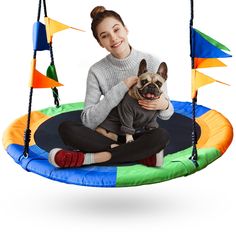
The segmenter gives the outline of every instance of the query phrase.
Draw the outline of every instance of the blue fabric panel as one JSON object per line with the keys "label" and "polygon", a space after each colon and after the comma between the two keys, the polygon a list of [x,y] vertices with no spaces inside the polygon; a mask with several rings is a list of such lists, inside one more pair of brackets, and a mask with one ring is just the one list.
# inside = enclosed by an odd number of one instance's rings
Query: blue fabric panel
{"label": "blue fabric panel", "polygon": [[[183,102],[175,101],[171,101],[174,107],[175,112],[179,114],[181,114],[187,117],[192,118],[192,103],[190,102]],[[199,117],[211,109],[208,108],[200,105],[196,105],[196,117]]]}
{"label": "blue fabric panel", "polygon": [[70,184],[74,184],[78,185],[98,187],[116,187],[116,179],[117,167],[89,166],[78,168],[62,169],[56,168],[49,163],[47,157],[48,159],[48,153],[40,148],[36,145],[30,146],[29,151],[29,156],[26,158],[22,155],[24,147],[20,145],[14,144],[10,144],[7,149],[8,154],[20,165],[26,170],[40,175],[47,178],[58,181]]}
{"label": "blue fabric panel", "polygon": [[192,38],[191,53],[191,57],[202,58],[224,58],[231,57],[231,56],[210,43],[197,32],[192,27]]}
{"label": "blue fabric panel", "polygon": [[69,169],[62,169],[54,168],[54,169],[51,174],[51,179],[68,183],[86,186],[99,187],[116,187],[116,183],[117,167],[92,166],[84,166],[84,167]]}
{"label": "blue fabric panel", "polygon": [[45,50],[49,50],[49,45],[47,41],[46,30],[45,25],[38,21],[39,22],[35,22],[33,26],[33,49],[39,51]]}

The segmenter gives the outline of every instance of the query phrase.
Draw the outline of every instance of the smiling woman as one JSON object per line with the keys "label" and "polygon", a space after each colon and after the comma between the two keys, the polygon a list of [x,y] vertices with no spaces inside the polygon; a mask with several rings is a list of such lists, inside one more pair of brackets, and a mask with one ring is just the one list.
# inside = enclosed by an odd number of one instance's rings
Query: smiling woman
{"label": "smiling woman", "polygon": [[[114,11],[105,9],[104,7],[98,6],[93,9],[91,13],[92,21],[91,27],[93,34],[100,46],[106,49],[109,54],[104,58],[92,65],[88,73],[87,82],[87,89],[85,99],[85,105],[81,116],[82,122],[73,123],[65,122],[60,125],[59,132],[64,143],[74,150],[62,150],[58,147],[50,151],[49,156],[49,161],[54,165],[58,167],[79,167],[83,165],[102,163],[106,165],[114,165],[122,163],[128,163],[136,161],[140,161],[144,163],[150,162],[154,166],[160,166],[163,161],[163,150],[167,145],[169,138],[168,132],[164,129],[154,126],[156,128],[151,130],[146,130],[141,127],[136,128],[143,131],[136,135],[133,142],[124,144],[122,138],[115,140],[109,139],[102,134],[97,132],[97,128],[115,108],[122,100],[130,88],[136,84],[138,80],[137,76],[140,62],[144,59],[147,61],[149,71],[156,71],[160,63],[152,55],[133,49],[128,40],[128,31],[124,23],[119,14]],[[167,92],[166,82],[162,89],[162,95],[157,99],[150,100],[148,103],[137,105],[147,112],[153,111],[160,118],[165,120],[170,118],[173,113],[173,107],[169,99]],[[155,140],[153,143],[149,140]],[[83,136],[83,140],[79,138]]]}

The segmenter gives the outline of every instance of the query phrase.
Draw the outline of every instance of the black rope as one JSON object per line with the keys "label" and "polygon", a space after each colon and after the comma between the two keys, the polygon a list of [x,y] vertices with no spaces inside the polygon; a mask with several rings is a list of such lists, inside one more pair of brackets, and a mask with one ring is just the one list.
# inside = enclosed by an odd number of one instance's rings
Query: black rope
{"label": "black rope", "polygon": [[[192,98],[192,155],[189,159],[193,162],[196,167],[198,167],[199,166],[197,161],[198,159],[197,147],[196,146],[197,142],[197,138],[196,119],[196,111],[197,95],[197,91],[194,98]],[[192,39],[192,31],[194,16],[194,1],[192,0],[190,0],[191,10],[191,15],[189,27],[190,33],[190,46],[191,64],[191,68],[194,69],[194,55],[192,55],[192,51],[194,50],[193,46],[194,47]]]}
{"label": "black rope", "polygon": [[50,89],[52,89],[52,91],[54,100],[54,104],[55,104],[57,108],[60,106],[59,100],[59,96],[58,89],[55,87]]}
{"label": "black rope", "polygon": [[[37,17],[37,22],[41,21],[40,20],[41,11],[41,7],[42,3],[41,5],[41,0],[39,0],[38,8]],[[36,58],[37,50],[34,50],[33,57],[34,58]]]}
{"label": "black rope", "polygon": [[46,0],[43,0],[44,14],[45,17],[47,17],[47,11],[46,4]]}
{"label": "black rope", "polygon": [[195,113],[196,115],[196,109],[197,97],[196,97],[192,99],[192,157],[191,155],[190,159],[194,164],[197,168],[199,166],[197,161],[198,159],[198,154],[196,145],[197,143],[197,135],[196,122],[196,118]]}
{"label": "black rope", "polygon": [[[189,27],[190,29],[189,28],[190,32],[190,55],[192,51],[192,49],[193,45],[194,47],[192,40],[192,31],[194,16],[194,4],[193,0],[190,0],[191,8],[191,15]],[[194,66],[194,59],[192,55],[191,57],[191,67],[193,70]]]}
{"label": "black rope", "polygon": [[[52,90],[54,101],[54,105],[55,103],[56,107],[59,107],[60,105],[59,100],[59,96],[58,89],[55,87],[50,89],[52,89]],[[50,55],[51,61],[51,65],[55,66],[54,62],[54,58],[53,51],[52,42],[50,42],[49,45]]]}
{"label": "black rope", "polygon": [[28,157],[29,151],[29,145],[31,138],[30,122],[31,116],[32,99],[33,95],[33,89],[31,86],[30,90],[29,101],[28,109],[27,126],[24,133],[24,148],[23,155],[26,157]]}
{"label": "black rope", "polygon": [[37,21],[41,20],[40,19],[41,11],[41,0],[39,0],[38,12],[37,17]]}
{"label": "black rope", "polygon": [[[30,128],[31,114],[32,103],[33,93],[33,87],[31,87],[30,90],[29,99],[28,110],[27,123],[26,128],[24,132],[24,148],[23,153],[24,157],[28,157],[29,153],[29,145],[31,138],[31,132]],[[59,99],[58,92],[57,88],[52,88],[54,100],[54,105],[55,103],[56,107],[59,107]],[[41,10],[42,1],[40,0],[39,0],[37,16],[37,21],[39,21],[40,20]],[[54,65],[54,60],[52,47],[52,43],[49,44],[49,45],[51,61],[51,65]],[[46,0],[43,0],[44,13],[45,17],[47,17]],[[37,51],[38,50],[34,50],[33,55],[33,59],[36,59]]]}
{"label": "black rope", "polygon": [[[32,103],[33,93],[33,87],[30,88],[29,99],[28,110],[27,121],[26,128],[24,132],[24,148],[23,153],[24,157],[28,157],[29,153],[29,145],[31,138],[31,132],[30,128],[31,114]],[[41,20],[40,19],[41,7],[41,0],[39,0],[38,6],[37,17],[37,21]],[[36,59],[37,51],[38,50],[34,50],[33,55],[33,59]]]}
{"label": "black rope", "polygon": [[51,61],[51,65],[54,65],[54,58],[53,51],[52,42],[49,43],[50,57]]}
{"label": "black rope", "polygon": [[[55,107],[59,107],[60,106],[59,101],[59,96],[58,89],[55,87],[50,89],[52,89],[53,99],[54,97],[54,104],[57,106]],[[49,45],[50,56],[51,62],[50,64],[54,66],[55,65],[54,60],[54,56],[53,51],[52,42],[50,42]],[[47,13],[46,0],[43,0],[44,14],[45,17],[47,17]]]}

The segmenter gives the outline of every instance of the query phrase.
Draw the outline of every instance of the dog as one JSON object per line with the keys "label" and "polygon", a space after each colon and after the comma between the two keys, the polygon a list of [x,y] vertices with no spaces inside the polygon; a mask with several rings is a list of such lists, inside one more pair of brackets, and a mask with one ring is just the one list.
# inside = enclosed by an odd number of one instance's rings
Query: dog
{"label": "dog", "polygon": [[96,131],[113,140],[116,141],[118,140],[118,135],[126,135],[126,142],[133,142],[133,135],[137,129],[141,129],[148,130],[158,127],[157,118],[158,111],[154,110],[147,110],[143,108],[139,105],[138,100],[150,100],[159,99],[159,98],[163,92],[162,89],[163,84],[166,82],[168,69],[166,63],[164,62],[161,63],[156,73],[150,72],[147,71],[147,64],[144,58],[140,63],[138,73],[138,81],[128,92],[124,97],[118,106],[112,110],[106,119],[97,127]]}

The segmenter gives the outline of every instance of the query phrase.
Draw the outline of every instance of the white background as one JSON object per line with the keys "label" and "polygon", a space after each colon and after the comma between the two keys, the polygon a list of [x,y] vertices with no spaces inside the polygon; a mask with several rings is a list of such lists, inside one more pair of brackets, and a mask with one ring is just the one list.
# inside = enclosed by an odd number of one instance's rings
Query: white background
{"label": "white background", "polygon": [[[34,235],[116,235],[176,235],[235,235],[236,189],[236,156],[235,143],[234,141],[224,155],[205,169],[193,175],[158,184],[137,187],[112,189],[83,187],[56,182],[25,171],[8,156],[2,146],[0,150],[0,235]],[[47,0],[48,16],[63,23],[86,30],[86,33],[69,30],[56,34],[54,38],[54,54],[59,80],[66,86],[59,88],[62,104],[84,100],[86,76],[89,66],[107,54],[104,49],[100,48],[90,32],[90,10],[97,5],[103,5],[108,9],[113,9],[120,13],[128,28],[130,44],[137,49],[149,52],[166,61],[169,67],[169,94],[172,100],[190,101],[190,79],[189,34],[190,0],[147,0],[143,1],[111,0],[95,1],[69,0],[65,1]],[[27,113],[28,105],[30,63],[33,55],[32,44],[32,26],[37,14],[38,1],[27,0],[23,1],[10,0],[1,5],[1,30],[0,45],[1,49],[0,122],[0,135],[13,120]],[[236,32],[234,23],[236,18],[233,0],[195,0],[195,27],[229,47],[232,54],[236,56]],[[236,74],[236,61],[235,57],[223,60],[229,67],[209,69],[206,74],[232,85],[229,87],[215,83],[200,89],[198,103],[217,110],[226,116],[235,128]],[[33,111],[53,105],[50,91],[45,89],[34,90]],[[49,52],[39,52],[37,58],[37,68],[43,73],[49,63]]]}

